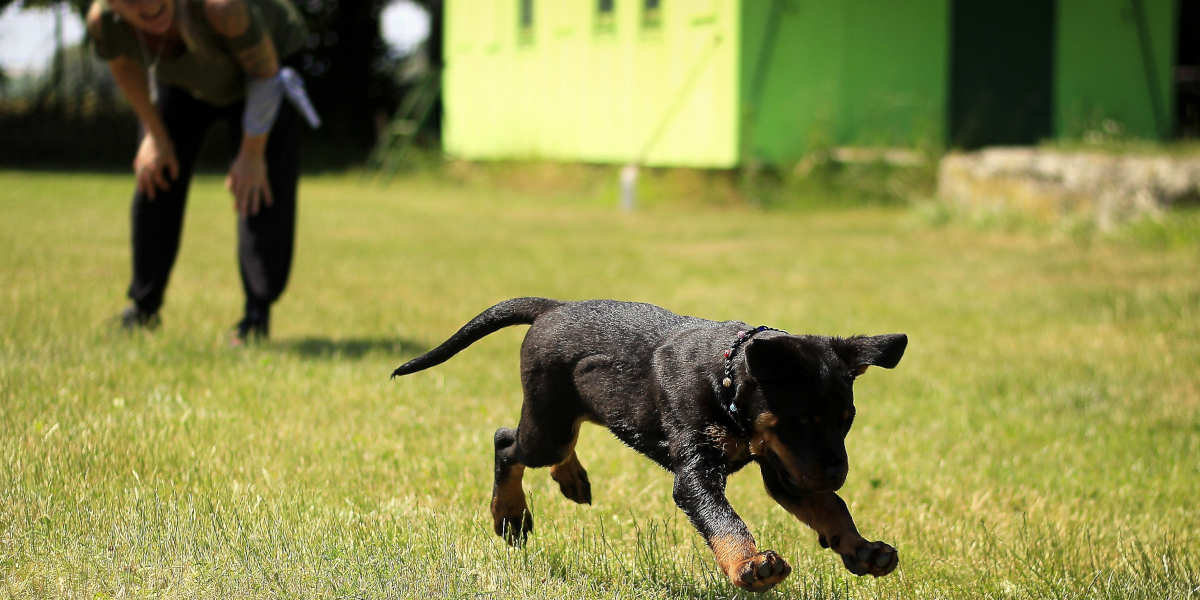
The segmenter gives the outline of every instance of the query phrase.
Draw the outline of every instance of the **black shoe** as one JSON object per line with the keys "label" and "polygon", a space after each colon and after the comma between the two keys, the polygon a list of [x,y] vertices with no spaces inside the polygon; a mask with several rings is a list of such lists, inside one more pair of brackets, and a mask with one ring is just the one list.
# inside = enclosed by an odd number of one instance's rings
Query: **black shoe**
{"label": "black shoe", "polygon": [[161,320],[157,312],[146,312],[140,309],[136,306],[129,306],[121,312],[118,316],[120,326],[123,330],[130,331],[142,330],[149,331],[156,329],[161,324]]}
{"label": "black shoe", "polygon": [[256,342],[264,341],[268,338],[269,330],[269,318],[246,316],[240,321],[236,325],[234,329],[234,336],[231,341],[231,345],[236,346],[240,346]]}

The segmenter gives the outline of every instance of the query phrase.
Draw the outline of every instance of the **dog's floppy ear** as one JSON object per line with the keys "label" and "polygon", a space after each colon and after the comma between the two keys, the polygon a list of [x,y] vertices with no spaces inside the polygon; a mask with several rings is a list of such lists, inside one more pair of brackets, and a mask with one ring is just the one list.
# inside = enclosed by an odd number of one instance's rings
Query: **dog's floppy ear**
{"label": "dog's floppy ear", "polygon": [[844,361],[851,366],[856,375],[865,371],[868,366],[878,366],[890,369],[895,367],[899,362],[905,351],[908,340],[906,334],[886,334],[874,336],[858,336],[844,340],[839,349],[839,354]]}
{"label": "dog's floppy ear", "polygon": [[795,336],[785,335],[773,337],[752,339],[746,346],[746,361],[750,376],[756,380],[767,381],[784,379],[795,375],[802,361],[798,340]]}

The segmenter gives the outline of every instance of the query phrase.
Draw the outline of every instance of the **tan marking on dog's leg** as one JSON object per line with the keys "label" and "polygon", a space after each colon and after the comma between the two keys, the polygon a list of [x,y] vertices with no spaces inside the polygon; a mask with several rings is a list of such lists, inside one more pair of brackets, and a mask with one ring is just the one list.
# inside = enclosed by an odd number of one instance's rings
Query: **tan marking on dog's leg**
{"label": "tan marking on dog's leg", "polygon": [[591,504],[590,482],[587,477],[586,471],[581,464],[574,449],[578,438],[578,434],[582,419],[573,424],[573,436],[568,448],[568,453],[562,461],[550,467],[550,475],[559,485],[564,496],[575,502],[583,504]]}
{"label": "tan marking on dog's leg", "polygon": [[737,536],[715,536],[708,541],[720,568],[732,581],[737,582],[737,570],[746,560],[757,553],[757,549],[753,539],[748,539]]}
{"label": "tan marking on dog's leg", "polygon": [[561,483],[565,480],[569,480],[578,470],[582,470],[582,466],[573,450],[567,458],[557,464],[551,466],[550,471],[552,478]]}
{"label": "tan marking on dog's leg", "polygon": [[494,522],[495,533],[503,537],[511,543],[515,543],[532,529],[532,517],[528,510],[522,483],[525,466],[520,463],[511,466],[505,477],[494,485],[492,501],[490,507]]}
{"label": "tan marking on dog's leg", "polygon": [[844,503],[832,492],[813,494],[802,499],[786,499],[780,503],[785,509],[818,533],[829,545],[830,549],[841,554],[851,547],[855,547],[865,541],[859,533]]}
{"label": "tan marking on dog's leg", "polygon": [[590,503],[590,498],[584,499],[580,496],[582,489],[586,482],[586,473],[573,450],[570,455],[563,461],[550,467],[551,476],[560,486],[565,496],[577,502],[584,503]]}
{"label": "tan marking on dog's leg", "polygon": [[859,533],[845,504],[836,494],[829,492],[814,494],[802,499],[777,499],[783,507],[818,533],[820,543],[841,556],[847,569],[857,575],[869,574],[878,577],[892,572],[898,564],[897,550],[884,542],[867,540]]}
{"label": "tan marking on dog's leg", "polygon": [[554,473],[572,469],[572,463],[575,467],[582,468],[575,454],[575,447],[577,443],[579,431],[581,427],[582,419],[577,419],[572,427],[572,436],[566,448],[563,459],[558,463],[551,466],[551,475],[557,482],[560,478]]}
{"label": "tan marking on dog's leg", "polygon": [[791,567],[782,557],[770,550],[759,552],[752,538],[736,536],[715,536],[708,542],[721,569],[734,586],[756,592],[763,592],[772,588],[787,577],[791,571]]}

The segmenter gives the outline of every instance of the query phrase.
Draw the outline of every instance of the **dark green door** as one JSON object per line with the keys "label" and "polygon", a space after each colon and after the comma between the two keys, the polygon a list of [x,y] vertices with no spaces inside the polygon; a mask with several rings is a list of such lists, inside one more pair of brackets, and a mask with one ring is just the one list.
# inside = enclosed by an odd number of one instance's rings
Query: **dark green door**
{"label": "dark green door", "polygon": [[949,128],[951,145],[960,148],[975,148],[986,145],[1031,144],[1052,136],[1054,37],[1057,3],[1053,0],[1014,0],[1003,2],[975,0],[950,0],[950,71]]}

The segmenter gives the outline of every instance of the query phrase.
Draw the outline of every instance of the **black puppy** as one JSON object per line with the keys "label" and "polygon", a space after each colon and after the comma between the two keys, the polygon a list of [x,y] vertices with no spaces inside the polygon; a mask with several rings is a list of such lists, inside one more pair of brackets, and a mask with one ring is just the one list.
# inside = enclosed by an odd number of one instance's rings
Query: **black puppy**
{"label": "black puppy", "polygon": [[726,477],[752,461],[758,465],[767,491],[778,503],[817,532],[820,544],[838,553],[851,573],[888,575],[899,563],[895,549],[882,542],[869,542],[859,534],[844,502],[833,492],[843,485],[848,469],[844,440],[854,418],[852,382],[870,365],[894,368],[908,342],[904,334],[843,338],[789,334],[763,327],[752,329],[739,322],[718,322],[678,315],[654,305],[603,300],[564,302],[541,298],[515,298],[486,309],[438,347],[396,368],[393,378],[437,365],[486,335],[513,324],[532,324],[521,346],[521,372],[524,400],[518,429],[500,428],[495,433],[495,476],[491,509],[496,533],[512,543],[520,542],[533,526],[521,482],[525,467],[547,467],[566,497],[578,503],[591,503],[590,482],[573,449],[582,421],[605,425],[622,441],[675,474],[673,498],[707,542],[732,584],[753,591],[766,591],[788,576],[791,566],[772,550],[759,551],[752,535],[724,496]]}

